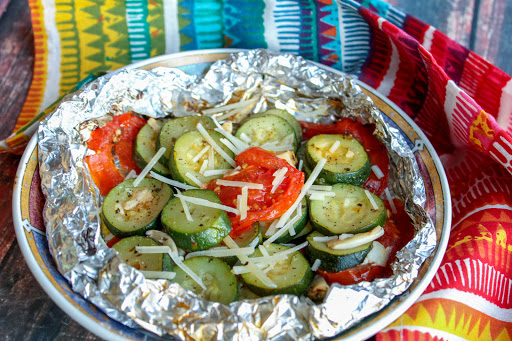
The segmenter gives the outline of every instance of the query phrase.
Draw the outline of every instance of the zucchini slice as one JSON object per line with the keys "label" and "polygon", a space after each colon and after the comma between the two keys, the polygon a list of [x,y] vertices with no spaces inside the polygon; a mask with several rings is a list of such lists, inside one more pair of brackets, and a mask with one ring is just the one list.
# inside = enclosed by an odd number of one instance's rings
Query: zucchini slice
{"label": "zucchini slice", "polygon": [[231,269],[226,263],[219,259],[214,257],[199,256],[188,259],[182,262],[188,267],[199,277],[207,289],[203,290],[200,285],[180,268],[175,269],[176,274],[174,281],[178,283],[184,288],[192,291],[201,297],[207,300],[221,303],[226,305],[238,299],[239,293],[238,284],[235,276],[232,274]]}
{"label": "zucchini slice", "polygon": [[[386,219],[386,209],[381,199],[374,194],[360,187],[347,184],[337,184],[332,186],[332,190],[336,195],[333,197],[327,197],[323,200],[310,200],[309,205],[309,212],[310,222],[314,229],[327,236],[344,234],[345,233],[359,233],[368,231],[379,225],[383,226]],[[369,195],[372,198],[373,202],[369,199]]]}
{"label": "zucchini slice", "polygon": [[300,124],[296,118],[286,110],[274,108],[275,109],[269,109],[262,114],[267,115],[274,115],[282,118],[286,120],[293,128],[294,129],[297,140],[298,141],[302,141],[303,137],[302,128]]}
{"label": "zucchini slice", "polygon": [[111,247],[117,251],[120,258],[129,265],[139,270],[148,271],[173,271],[174,264],[168,254],[143,254],[136,251],[136,246],[157,246],[161,244],[150,238],[139,236],[134,236],[122,239]]}
{"label": "zucchini slice", "polygon": [[368,178],[371,172],[371,165],[367,154],[363,146],[353,137],[349,135],[331,134],[321,134],[313,137],[307,142],[306,153],[306,162],[310,169],[314,169],[318,161],[324,157],[327,161],[319,176],[324,179],[327,184],[346,183],[356,185],[362,185]]}
{"label": "zucchini slice", "polygon": [[[214,179],[222,177],[222,174],[217,175],[205,176],[200,172],[204,162],[208,162],[208,167],[205,169],[231,169],[232,165],[216,152],[213,153],[213,165],[210,164],[210,154],[213,149],[199,131],[193,130],[182,135],[177,139],[172,148],[170,157],[169,168],[174,179],[198,188],[198,184],[186,174],[189,173],[202,183],[206,183]],[[234,153],[226,147],[220,140],[223,136],[219,133],[213,130],[207,130],[210,136],[228,155],[234,159]],[[207,147],[211,148],[208,152],[204,152],[197,160],[196,156],[202,152]]]}
{"label": "zucchini slice", "polygon": [[166,168],[169,163],[169,157],[172,147],[177,139],[186,132],[195,130],[198,123],[200,123],[207,129],[216,127],[212,118],[207,116],[187,116],[175,118],[165,123],[158,135],[155,149],[158,150],[162,147],[166,147],[166,151],[160,161]]}
{"label": "zucchini slice", "polygon": [[[298,144],[295,132],[292,126],[284,119],[275,115],[263,115],[265,116],[253,117],[242,123],[236,132],[235,136],[241,138],[242,133],[248,136],[250,140],[249,145],[252,146],[259,146],[270,151],[279,152],[283,152],[287,150],[291,150],[296,151]],[[288,140],[290,148],[283,149],[288,143],[284,143],[282,142]]]}
{"label": "zucchini slice", "polygon": [[345,270],[360,264],[365,258],[372,248],[372,242],[367,243],[355,248],[343,250],[333,250],[327,246],[326,242],[315,241],[314,237],[325,237],[318,232],[314,231],[307,238],[308,243],[307,250],[307,256],[310,262],[314,263],[317,258],[321,261],[319,269],[330,272],[337,272]]}
{"label": "zucchini slice", "polygon": [[163,208],[172,196],[172,191],[170,186],[155,179],[145,178],[140,183],[137,188],[133,186],[134,179],[125,180],[111,190],[105,198],[103,203],[102,214],[103,220],[109,231],[115,236],[119,238],[123,238],[135,235],[143,236],[147,230],[156,229],[160,228],[160,224],[159,215]]}
{"label": "zucchini slice", "polygon": [[[231,232],[231,222],[225,211],[217,208],[196,205],[190,202],[186,203],[193,221],[188,220],[186,215],[180,198],[174,197],[167,204],[163,209],[161,216],[161,221],[165,230],[173,239],[177,246],[187,251],[196,251],[205,250],[218,244]],[[207,200],[214,203],[221,204],[220,200],[216,194],[210,190],[197,189],[183,192],[183,195]]]}
{"label": "zucchini slice", "polygon": [[[238,236],[233,238],[234,242],[241,248],[246,247],[252,243],[256,238],[259,242],[256,246],[263,242],[263,238],[262,231],[259,224],[257,222],[252,224],[250,229]],[[222,260],[228,264],[228,265],[233,266],[238,262],[238,256],[230,256],[228,257],[218,257]],[[220,245],[224,245],[223,241]]]}
{"label": "zucchini slice", "polygon": [[[296,232],[293,236],[288,232],[281,236],[277,238],[274,242],[279,244],[282,243],[287,243],[292,240],[299,237],[298,236],[302,231],[305,227],[308,221],[308,213],[307,200],[305,197],[301,202],[301,216],[298,221],[294,224],[293,229]],[[268,221],[260,221],[259,224],[262,227],[263,237],[265,240],[271,237],[272,234],[267,235],[269,228],[275,220]],[[295,211],[289,219],[294,219],[298,211]],[[278,220],[280,218],[275,218]]]}
{"label": "zucchini slice", "polygon": [[[260,296],[264,296],[282,294],[291,294],[299,296],[306,292],[313,278],[313,273],[309,263],[299,250],[288,255],[287,259],[278,261],[266,274],[277,286],[276,288],[270,288],[265,285],[252,273],[245,273],[241,275],[248,289]],[[290,249],[286,245],[270,244],[265,248],[270,256],[276,253]],[[249,257],[262,257],[262,252],[258,249]]]}
{"label": "zucchini slice", "polygon": [[[158,132],[154,130],[150,124],[146,123],[140,130],[137,135],[135,140],[135,144],[133,150],[133,159],[139,168],[144,169],[147,165],[152,159],[155,155],[156,151],[156,141],[158,136]],[[153,167],[152,170],[161,175],[167,177],[171,177],[170,172],[168,168],[164,166],[160,163],[156,163]]]}

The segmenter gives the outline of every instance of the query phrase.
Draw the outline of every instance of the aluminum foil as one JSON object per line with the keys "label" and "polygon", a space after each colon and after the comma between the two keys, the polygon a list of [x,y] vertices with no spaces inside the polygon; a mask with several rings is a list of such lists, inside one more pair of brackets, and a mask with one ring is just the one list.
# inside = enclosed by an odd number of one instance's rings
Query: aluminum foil
{"label": "aluminum foil", "polygon": [[[41,124],[38,132],[40,173],[46,201],[44,215],[50,251],[60,272],[68,279],[75,291],[81,294],[112,318],[131,327],[140,326],[159,335],[170,335],[182,340],[307,340],[334,336],[358,323],[365,317],[385,307],[392,299],[406,290],[416,280],[420,266],[436,247],[435,227],[424,208],[426,194],[414,155],[398,131],[385,123],[380,112],[350,77],[335,74],[297,56],[272,54],[265,50],[254,50],[238,53],[215,63],[202,77],[192,76],[176,69],[162,68],[151,70],[126,70],[99,79],[74,94],[67,96],[54,112]],[[392,277],[348,286],[332,285],[323,303],[315,304],[306,298],[284,295],[232,302],[229,306],[206,301],[176,284],[163,280],[148,280],[138,271],[122,262],[114,250],[108,248],[100,236],[100,210],[102,199],[83,161],[88,152],[85,142],[92,130],[113,115],[131,111],[151,117],[180,116],[187,115],[199,109],[223,105],[235,99],[244,99],[250,96],[259,98],[252,109],[258,113],[270,107],[285,108],[295,113],[298,118],[318,122],[330,121],[349,115],[365,122],[376,123],[378,135],[386,145],[391,160],[390,188],[394,194],[406,202],[406,209],[413,219],[416,233],[412,241],[398,253]]]}

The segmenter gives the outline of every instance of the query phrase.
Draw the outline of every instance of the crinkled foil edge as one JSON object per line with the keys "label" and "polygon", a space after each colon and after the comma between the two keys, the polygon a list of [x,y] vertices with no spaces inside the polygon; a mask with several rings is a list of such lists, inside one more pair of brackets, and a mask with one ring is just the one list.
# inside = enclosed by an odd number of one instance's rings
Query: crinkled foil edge
{"label": "crinkled foil edge", "polygon": [[[59,270],[75,290],[112,318],[130,327],[142,327],[159,335],[168,334],[180,339],[307,340],[334,336],[358,323],[361,319],[385,307],[392,299],[406,290],[417,277],[421,265],[436,247],[436,231],[425,207],[426,193],[414,155],[398,130],[387,124],[379,111],[350,77],[335,74],[297,56],[271,53],[261,49],[237,53],[215,63],[203,77],[191,76],[177,69],[161,68],[150,70],[125,70],[115,75],[101,78],[66,98],[40,126],[38,133],[39,161],[42,187],[46,202],[43,213],[50,251]],[[163,280],[146,280],[140,272],[122,262],[113,250],[108,248],[100,236],[100,209],[102,199],[84,163],[87,149],[83,141],[85,131],[90,131],[101,122],[102,117],[131,111],[155,118],[164,117],[171,113],[176,116],[188,115],[198,108],[226,103],[235,95],[249,89],[264,89],[254,110],[264,111],[269,105],[283,108],[315,110],[325,104],[326,99],[340,101],[344,107],[309,120],[324,122],[343,116],[354,116],[377,125],[377,133],[388,149],[391,164],[390,187],[395,195],[406,202],[406,210],[414,219],[416,232],[412,241],[398,253],[392,277],[348,286],[332,285],[324,304],[313,305],[309,300],[290,295],[284,295],[234,302],[228,306],[203,300],[174,283]]]}

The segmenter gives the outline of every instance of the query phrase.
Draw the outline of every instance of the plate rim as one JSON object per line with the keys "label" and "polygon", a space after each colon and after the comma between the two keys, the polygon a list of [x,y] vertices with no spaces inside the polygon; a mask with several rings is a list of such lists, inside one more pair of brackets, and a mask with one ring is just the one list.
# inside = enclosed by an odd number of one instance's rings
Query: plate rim
{"label": "plate rim", "polygon": [[[28,163],[33,152],[37,147],[37,132],[31,138],[20,161],[16,174],[13,196],[12,213],[16,236],[20,248],[29,268],[39,284],[52,300],[67,314],[86,329],[102,338],[112,340],[126,340],[126,336],[121,335],[118,331],[111,329],[82,311],[63,296],[61,294],[43,271],[30,249],[25,233],[25,229],[22,224],[22,214],[20,205],[23,179]],[[398,297],[406,296],[415,303],[431,282],[440,266],[447,247],[451,228],[452,214],[451,196],[445,170],[437,153],[423,131],[419,127],[407,114],[394,103],[375,89],[359,80],[354,78],[355,82],[361,87],[372,93],[384,102],[409,124],[415,133],[420,137],[429,153],[439,177],[439,181],[442,189],[444,214],[442,218],[444,222],[436,249],[438,250],[433,257],[429,267],[419,282],[412,290],[408,289]],[[184,51],[157,56],[130,64],[109,73],[105,76],[108,78],[124,70],[140,68],[151,64],[201,55],[226,54],[236,53],[251,50],[249,49],[223,48]],[[330,339],[356,340],[371,337],[393,322],[413,305],[399,303],[392,312],[388,314],[383,318],[369,322],[374,328],[365,328],[351,332],[355,326]],[[325,65],[314,62],[313,63],[325,70],[338,74],[347,75],[342,72]],[[350,335],[343,335],[346,331]],[[369,331],[374,329],[378,331]]]}

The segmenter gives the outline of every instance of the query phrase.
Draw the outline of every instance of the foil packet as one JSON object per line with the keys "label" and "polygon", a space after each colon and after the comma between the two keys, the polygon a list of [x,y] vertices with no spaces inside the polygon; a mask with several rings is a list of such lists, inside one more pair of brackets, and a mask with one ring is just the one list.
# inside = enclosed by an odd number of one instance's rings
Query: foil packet
{"label": "foil packet", "polygon": [[[387,124],[379,111],[350,76],[334,73],[294,55],[276,54],[260,49],[236,53],[213,64],[203,76],[189,75],[179,69],[161,68],[150,70],[126,69],[99,79],[67,97],[40,126],[38,133],[39,161],[42,187],[46,202],[43,213],[50,251],[60,272],[70,283],[74,291],[78,292],[112,318],[130,327],[142,327],[158,335],[170,335],[175,338],[185,340],[308,340],[332,337],[359,323],[362,319],[386,306],[392,299],[406,291],[417,277],[422,264],[435,248],[437,240],[434,225],[425,209],[426,194],[414,155],[398,130]],[[406,203],[406,210],[413,220],[416,235],[397,255],[397,260],[392,264],[393,273],[390,277],[346,286],[332,284],[322,304],[315,304],[307,298],[290,295],[281,295],[233,302],[229,306],[204,300],[177,284],[164,280],[148,280],[136,269],[127,265],[117,256],[116,251],[107,247],[100,234],[100,217],[102,198],[84,162],[88,150],[85,142],[93,129],[112,116],[130,111],[150,117],[185,116],[204,109],[248,98],[258,98],[250,109],[257,113],[272,107],[286,109],[300,119],[315,122],[327,122],[348,116],[377,125],[376,133],[387,147],[391,165],[389,189]]]}

